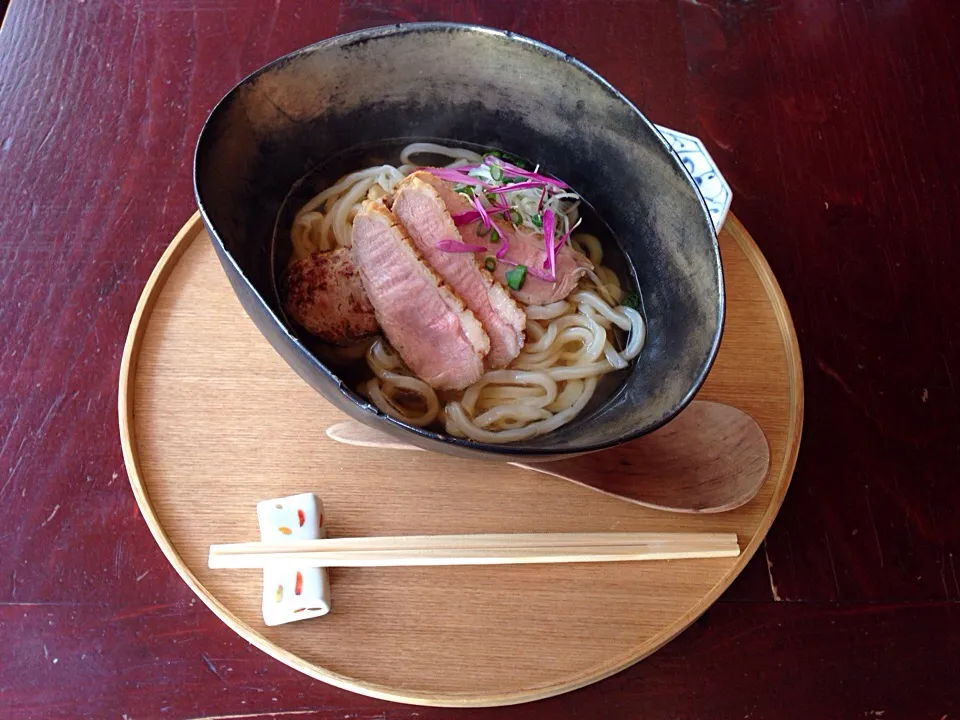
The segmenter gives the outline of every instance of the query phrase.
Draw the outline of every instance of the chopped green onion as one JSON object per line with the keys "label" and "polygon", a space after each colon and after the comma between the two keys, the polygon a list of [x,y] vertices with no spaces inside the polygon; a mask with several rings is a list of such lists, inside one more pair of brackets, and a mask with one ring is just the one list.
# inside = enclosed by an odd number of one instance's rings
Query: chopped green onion
{"label": "chopped green onion", "polygon": [[495,149],[485,152],[485,156],[490,156],[501,159],[518,167],[525,170],[529,170],[530,165],[524,160],[506,151]]}
{"label": "chopped green onion", "polygon": [[479,237],[484,237],[490,233],[492,229],[492,225],[489,227],[485,227],[482,220],[477,223],[476,235]]}
{"label": "chopped green onion", "polygon": [[506,152],[502,152],[500,156],[505,160],[515,165],[520,168],[525,170],[529,170],[529,165],[527,162],[516,156]]}
{"label": "chopped green onion", "polygon": [[496,165],[492,165],[490,168],[490,172],[492,179],[498,182],[503,180],[503,171],[500,167]]}
{"label": "chopped green onion", "polygon": [[622,298],[621,305],[637,310],[640,304],[640,297],[638,293],[632,293]]}
{"label": "chopped green onion", "polygon": [[505,278],[510,289],[519,290],[524,281],[527,269],[526,266],[521,264],[513,268],[505,273]]}
{"label": "chopped green onion", "polygon": [[540,215],[536,215],[531,218],[531,220],[532,224],[538,228],[542,228],[542,220]]}
{"label": "chopped green onion", "polygon": [[520,213],[516,209],[512,208],[509,211],[509,215],[510,221],[513,225],[517,226],[522,223],[522,217]]}
{"label": "chopped green onion", "polygon": [[484,265],[485,269],[491,272],[495,271],[496,267],[496,261],[494,257],[490,256],[485,258]]}
{"label": "chopped green onion", "polygon": [[500,242],[500,236],[498,232],[495,228],[491,227],[490,241],[495,244]]}

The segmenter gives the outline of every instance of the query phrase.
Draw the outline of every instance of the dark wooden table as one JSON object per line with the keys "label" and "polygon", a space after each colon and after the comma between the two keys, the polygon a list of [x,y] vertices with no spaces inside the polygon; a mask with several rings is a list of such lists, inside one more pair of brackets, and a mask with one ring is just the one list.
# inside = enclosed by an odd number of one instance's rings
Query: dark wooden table
{"label": "dark wooden table", "polygon": [[[960,222],[960,4],[951,0],[541,0],[451,2],[447,0],[11,0],[0,34],[0,333],[0,718],[334,718],[410,720],[468,715],[479,718],[910,718],[938,720],[960,716],[960,294]],[[166,244],[193,211],[190,160],[200,125],[213,104],[243,75],[281,54],[344,30],[425,19],[473,21],[530,35],[577,55],[608,78],[656,122],[702,137],[734,188],[734,211],[752,232],[780,279],[798,328],[806,378],[807,421],[794,484],[762,551],[717,605],[684,634],[650,659],[596,686],[513,710],[459,711],[399,706],[343,692],[304,677],[245,644],[199,603],[166,563],[140,517],[125,475],[118,441],[116,391],[122,342],[139,293]]]}

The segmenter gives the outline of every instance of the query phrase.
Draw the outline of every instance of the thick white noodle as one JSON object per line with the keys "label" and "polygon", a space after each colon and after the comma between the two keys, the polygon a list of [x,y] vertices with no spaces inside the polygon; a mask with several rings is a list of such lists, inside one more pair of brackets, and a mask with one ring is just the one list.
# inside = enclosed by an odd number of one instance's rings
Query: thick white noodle
{"label": "thick white noodle", "polygon": [[[367,363],[375,377],[365,384],[365,392],[378,408],[383,412],[416,427],[425,427],[436,421],[440,406],[436,393],[429,385],[411,374],[402,364],[400,359],[381,337],[371,344],[366,355]],[[410,409],[398,400],[398,390],[419,396],[425,408],[421,413]]]}
{"label": "thick white noodle", "polygon": [[598,382],[594,376],[584,381],[581,393],[569,407],[557,411],[548,418],[544,417],[549,411],[540,411],[539,417],[543,418],[521,427],[516,427],[503,430],[489,430],[480,426],[468,416],[461,404],[455,401],[448,404],[445,409],[448,432],[467,437],[475,441],[490,443],[501,443],[521,441],[551,432],[575,418],[591,398]]}
{"label": "thick white noodle", "polygon": [[546,305],[540,306],[527,306],[526,311],[527,318],[533,320],[547,320],[556,318],[566,314],[572,309],[566,299]]}
{"label": "thick white noodle", "polygon": [[[611,269],[602,265],[603,249],[599,239],[583,232],[571,235],[569,245],[587,255],[595,266],[567,299],[544,306],[527,306],[527,343],[508,369],[489,371],[462,393],[444,393],[445,404],[430,386],[412,374],[385,339],[377,338],[366,350],[366,362],[374,376],[359,388],[381,411],[419,428],[442,424],[448,434],[486,443],[506,443],[529,439],[558,429],[576,417],[593,397],[600,376],[625,367],[642,351],[646,336],[646,325],[639,311],[619,304],[624,293],[619,278]],[[320,252],[352,245],[352,221],[362,202],[392,192],[399,180],[418,168],[416,155],[440,155],[453,160],[447,167],[478,163],[483,159],[473,151],[417,142],[402,149],[399,167],[384,165],[349,174],[310,200],[298,213],[291,229],[292,261]],[[505,194],[508,202],[525,209],[524,218],[550,207],[567,230],[579,220],[579,198],[571,193],[558,193],[542,206],[540,190],[530,189]],[[525,220],[520,232],[542,232]]]}
{"label": "thick white noodle", "polygon": [[463,160],[469,163],[479,163],[483,158],[475,152],[466,149],[450,147],[432,143],[414,143],[406,146],[401,152],[400,158],[401,164],[411,164],[411,156],[419,154],[439,155],[456,160]]}

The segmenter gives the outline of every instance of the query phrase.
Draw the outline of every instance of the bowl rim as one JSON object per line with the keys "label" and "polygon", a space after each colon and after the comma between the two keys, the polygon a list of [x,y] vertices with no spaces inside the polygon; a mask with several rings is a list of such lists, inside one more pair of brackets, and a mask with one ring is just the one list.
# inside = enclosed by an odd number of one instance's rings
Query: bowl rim
{"label": "bowl rim", "polygon": [[[411,433],[427,444],[440,443],[474,453],[507,457],[555,457],[585,454],[621,445],[656,431],[672,420],[690,404],[703,385],[717,357],[725,326],[726,314],[726,293],[718,238],[719,230],[714,224],[704,197],[677,153],[653,122],[628,98],[596,71],[572,55],[540,41],[518,33],[477,24],[442,21],[426,21],[376,26],[335,35],[282,55],[243,77],[210,110],[199,132],[193,155],[193,191],[200,215],[221,260],[228,260],[233,270],[243,281],[260,307],[282,331],[284,338],[336,387],[346,399],[368,417],[357,421],[383,421],[406,433]],[[522,442],[500,444],[483,443],[413,426],[392,417],[358,395],[308,349],[266,302],[226,246],[208,213],[199,188],[198,169],[202,147],[209,142],[212,124],[234,99],[238,91],[262,75],[279,68],[300,56],[333,47],[346,48],[361,42],[421,31],[444,31],[477,32],[526,45],[572,65],[631,111],[647,128],[692,188],[699,203],[701,214],[712,237],[714,261],[712,265],[718,281],[717,326],[704,363],[691,386],[671,410],[643,428],[631,430],[614,439],[568,449],[524,447]]]}

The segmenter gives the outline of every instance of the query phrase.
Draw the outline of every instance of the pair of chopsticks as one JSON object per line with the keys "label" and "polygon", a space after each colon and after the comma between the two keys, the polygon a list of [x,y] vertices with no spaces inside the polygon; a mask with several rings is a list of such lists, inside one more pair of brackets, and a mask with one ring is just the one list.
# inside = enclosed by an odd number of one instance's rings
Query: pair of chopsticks
{"label": "pair of chopsticks", "polygon": [[211,569],[242,569],[270,567],[285,564],[301,567],[360,567],[470,565],[599,562],[737,557],[740,551],[736,535],[727,533],[638,533],[539,533],[341,538],[286,542],[273,544],[256,542],[211,545],[208,564]]}

